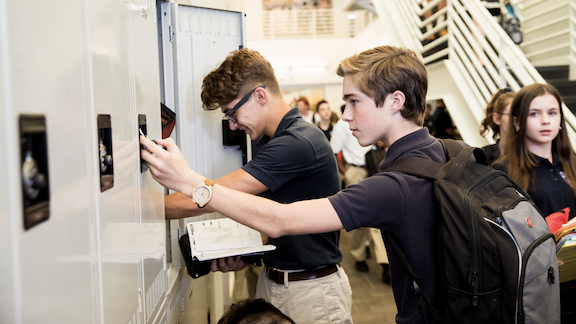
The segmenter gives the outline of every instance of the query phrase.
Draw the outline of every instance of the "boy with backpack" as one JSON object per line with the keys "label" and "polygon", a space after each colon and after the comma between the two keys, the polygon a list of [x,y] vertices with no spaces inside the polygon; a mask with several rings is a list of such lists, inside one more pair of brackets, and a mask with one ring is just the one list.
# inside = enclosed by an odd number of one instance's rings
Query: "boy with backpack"
{"label": "boy with backpack", "polygon": [[[348,231],[362,227],[376,227],[399,248],[394,250],[387,244],[394,295],[398,310],[396,323],[420,323],[433,322],[443,316],[448,302],[442,243],[449,242],[450,237],[439,238],[441,218],[435,195],[435,181],[401,172],[380,172],[330,197],[287,204],[282,204],[215,185],[208,185],[209,180],[189,169],[179,150],[171,140],[158,140],[159,144],[166,146],[168,151],[162,150],[141,136],[141,142],[150,152],[143,150],[142,154],[155,179],[167,187],[178,191],[239,222],[254,228],[272,237],[339,230],[343,228]],[[409,157],[417,157],[443,165],[449,157],[443,143],[431,136],[423,124],[428,79],[424,65],[412,51],[391,46],[381,46],[347,58],[340,63],[336,73],[343,77],[343,95],[346,105],[342,118],[348,123],[353,134],[363,146],[371,145],[381,140],[389,147],[387,155],[380,167],[383,171],[395,161]],[[220,270],[233,269],[237,259],[218,260]],[[207,186],[206,197],[195,197],[194,191]],[[557,269],[552,269],[553,275],[557,277]]]}

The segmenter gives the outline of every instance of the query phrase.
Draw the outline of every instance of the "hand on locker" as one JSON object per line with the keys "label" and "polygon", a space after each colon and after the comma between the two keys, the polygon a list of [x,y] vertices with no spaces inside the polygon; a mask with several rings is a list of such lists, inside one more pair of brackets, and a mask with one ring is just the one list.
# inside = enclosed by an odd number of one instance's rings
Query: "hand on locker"
{"label": "hand on locker", "polygon": [[[141,155],[151,172],[153,178],[166,188],[172,189],[190,195],[194,186],[203,181],[204,177],[200,176],[189,168],[179,149],[171,138],[165,139],[160,139],[156,140],[158,145],[143,136],[140,136],[140,144],[147,148],[141,150]],[[164,146],[166,150],[162,149],[159,145]]]}

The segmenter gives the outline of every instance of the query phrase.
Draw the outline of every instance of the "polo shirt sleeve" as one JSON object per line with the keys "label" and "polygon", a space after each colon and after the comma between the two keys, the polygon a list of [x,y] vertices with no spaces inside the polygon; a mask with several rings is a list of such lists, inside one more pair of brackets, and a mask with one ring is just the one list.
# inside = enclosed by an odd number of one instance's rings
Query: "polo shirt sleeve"
{"label": "polo shirt sleeve", "polygon": [[241,168],[249,173],[273,192],[288,182],[307,173],[318,166],[316,154],[310,141],[303,137],[293,133],[273,139],[263,146],[255,158]]}
{"label": "polo shirt sleeve", "polygon": [[405,195],[409,192],[408,187],[408,183],[401,177],[394,173],[387,172],[376,174],[368,178],[357,184],[348,187],[335,195],[328,197],[341,220],[344,228],[348,231],[362,227],[386,228],[387,232],[395,232],[402,226],[404,219],[403,215],[407,209]]}

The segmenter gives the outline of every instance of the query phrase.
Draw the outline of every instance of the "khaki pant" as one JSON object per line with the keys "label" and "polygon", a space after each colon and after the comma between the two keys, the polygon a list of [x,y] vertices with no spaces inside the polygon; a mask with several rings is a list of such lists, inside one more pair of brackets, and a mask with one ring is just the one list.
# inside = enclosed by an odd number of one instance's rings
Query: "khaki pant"
{"label": "khaki pant", "polygon": [[296,323],[303,324],[311,323],[318,324],[352,324],[351,309],[351,289],[347,275],[342,268],[338,265],[339,271],[327,276],[315,279],[287,282],[284,284],[278,284],[270,280],[266,276],[266,267],[261,273],[258,281],[256,298],[263,298],[279,309]]}

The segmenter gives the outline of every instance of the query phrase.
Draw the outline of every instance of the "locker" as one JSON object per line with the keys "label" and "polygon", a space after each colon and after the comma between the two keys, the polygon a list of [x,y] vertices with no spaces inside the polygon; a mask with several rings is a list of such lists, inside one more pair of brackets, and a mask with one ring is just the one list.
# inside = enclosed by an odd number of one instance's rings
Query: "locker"
{"label": "locker", "polygon": [[[5,145],[0,174],[1,210],[0,214],[1,244],[0,323],[78,322],[99,323],[97,257],[94,233],[95,220],[93,210],[94,183],[91,176],[92,162],[91,138],[85,126],[88,119],[90,96],[89,83],[86,77],[89,73],[86,51],[86,8],[83,2],[66,0],[57,2],[28,2],[0,1],[0,92],[2,112],[0,133]],[[26,206],[47,193],[48,214],[34,220],[36,216],[26,213]],[[22,116],[40,117],[43,122],[33,122],[21,127]],[[20,158],[32,151],[33,165]],[[36,137],[45,137],[45,154],[40,154],[42,142]],[[39,173],[45,175],[43,187],[38,177]],[[22,150],[21,140],[29,141]]]}
{"label": "locker", "polygon": [[[203,111],[200,97],[203,77],[219,65],[230,52],[246,46],[245,19],[244,13],[188,6],[175,3],[162,3],[159,8],[159,31],[161,36],[162,60],[162,101],[176,112],[177,122],[173,137],[180,148],[190,167],[209,178],[216,179],[241,167],[243,163],[243,155],[238,145],[223,146],[223,115],[220,110],[212,111]],[[195,305],[194,309],[186,309],[186,318],[193,318],[202,323],[208,312],[214,323],[222,315],[224,305],[228,302],[229,288],[234,279],[229,274],[215,273],[193,281],[189,292],[184,296],[188,301],[200,299]],[[212,214],[189,219],[170,221],[171,249],[172,267],[183,266],[177,239],[185,233],[185,223],[192,220],[222,217],[222,215]]]}

